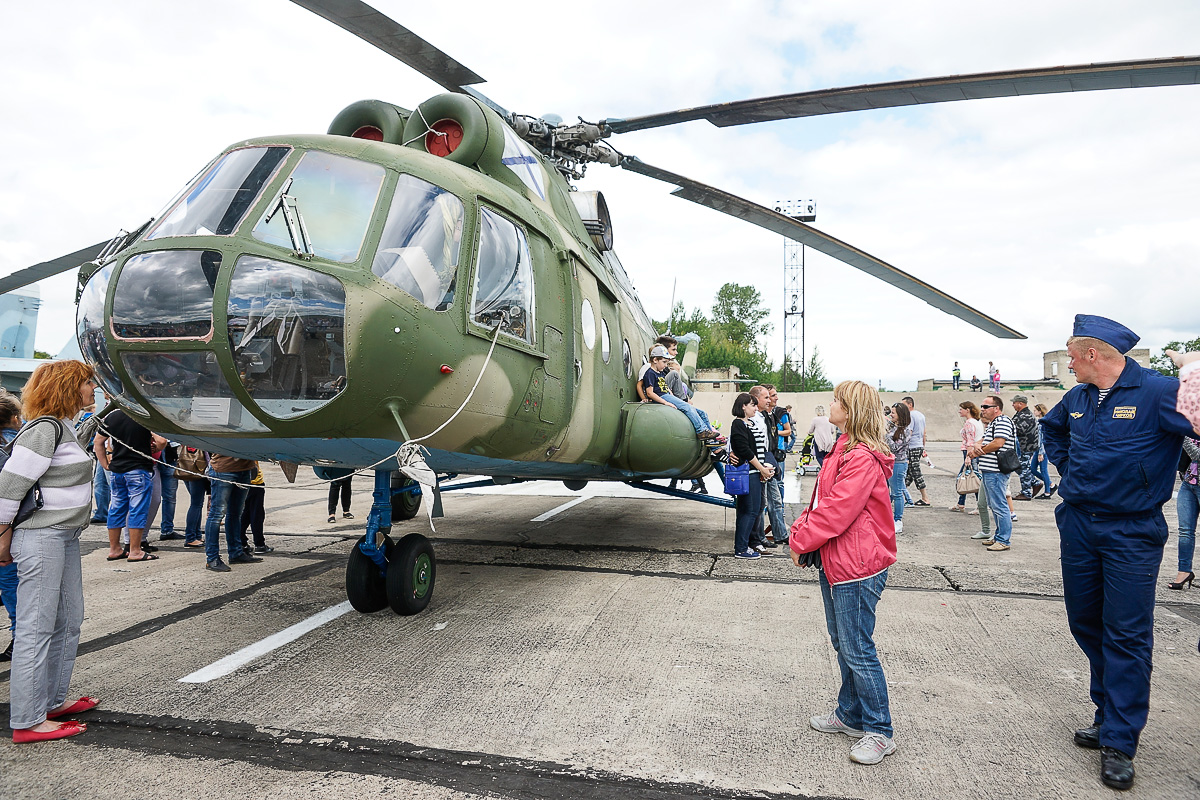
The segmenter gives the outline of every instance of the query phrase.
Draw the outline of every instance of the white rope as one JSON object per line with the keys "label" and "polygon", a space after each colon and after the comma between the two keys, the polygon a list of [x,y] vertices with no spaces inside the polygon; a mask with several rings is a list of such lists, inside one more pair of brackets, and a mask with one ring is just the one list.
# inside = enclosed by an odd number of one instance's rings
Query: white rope
{"label": "white rope", "polygon": [[[325,479],[317,478],[317,484],[327,484],[372,471],[377,467],[390,460],[395,459],[400,469],[418,467],[424,467],[424,459],[422,454],[428,454],[428,450],[416,444],[433,436],[441,431],[463,411],[479,385],[493,354],[502,325],[498,324],[488,353],[475,382],[467,396],[454,413],[435,430],[419,438],[405,440],[393,454],[384,457],[370,465],[353,471],[349,475],[338,478]],[[255,485],[216,477],[205,473],[200,473],[174,465],[143,452],[114,436],[107,429],[98,418],[96,426],[101,434],[129,450],[154,462],[197,477],[243,488],[251,488]],[[296,486],[288,485],[271,488],[295,490],[307,489],[311,486]]]}

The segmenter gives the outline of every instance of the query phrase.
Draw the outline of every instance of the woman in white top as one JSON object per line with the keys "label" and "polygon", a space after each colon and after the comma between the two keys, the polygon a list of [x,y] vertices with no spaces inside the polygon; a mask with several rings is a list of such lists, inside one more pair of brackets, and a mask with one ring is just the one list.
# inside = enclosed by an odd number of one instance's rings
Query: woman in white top
{"label": "woman in white top", "polygon": [[[965,401],[959,404],[959,415],[963,420],[963,425],[960,432],[963,457],[963,462],[958,473],[959,477],[963,475],[969,465],[973,465],[973,460],[966,457],[967,449],[981,440],[984,433],[984,427],[980,417],[980,411],[974,403],[969,401]],[[966,495],[960,494],[956,505],[950,507],[950,511],[965,512],[965,505]]]}

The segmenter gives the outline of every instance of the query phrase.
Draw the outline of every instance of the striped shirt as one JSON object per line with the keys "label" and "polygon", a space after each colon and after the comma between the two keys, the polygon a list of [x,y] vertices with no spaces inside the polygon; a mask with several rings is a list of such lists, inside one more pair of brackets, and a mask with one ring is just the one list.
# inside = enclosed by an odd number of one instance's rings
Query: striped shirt
{"label": "striped shirt", "polygon": [[[1016,439],[1015,434],[1015,429],[1010,418],[1002,414],[987,426],[980,445],[985,448],[995,439],[1000,438],[1004,439],[1005,443],[1001,450],[1012,450],[1015,446]],[[997,452],[987,453],[980,457],[978,461],[980,472],[1000,472]]]}
{"label": "striped shirt", "polygon": [[768,436],[766,426],[766,418],[761,411],[753,417],[747,420],[749,428],[754,438],[757,457],[763,464],[768,452]]}
{"label": "striped shirt", "polygon": [[46,528],[70,529],[87,525],[91,517],[93,464],[91,458],[76,439],[71,419],[63,419],[63,436],[56,450],[54,443],[56,431],[51,423],[44,421],[23,430],[13,445],[12,454],[0,472],[0,520],[11,521],[16,515],[22,500],[36,481],[40,483],[45,506],[19,525],[21,529]]}

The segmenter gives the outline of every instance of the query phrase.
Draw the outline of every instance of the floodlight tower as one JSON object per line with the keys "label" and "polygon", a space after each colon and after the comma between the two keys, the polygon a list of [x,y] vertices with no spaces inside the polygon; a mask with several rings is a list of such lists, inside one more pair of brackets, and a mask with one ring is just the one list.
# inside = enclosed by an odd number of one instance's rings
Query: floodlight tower
{"label": "floodlight tower", "polygon": [[[806,390],[805,307],[805,245],[785,237],[784,249],[784,357],[781,372],[781,388],[799,385],[801,392]],[[814,200],[782,200],[775,203],[775,211],[802,222],[813,222],[816,218]]]}

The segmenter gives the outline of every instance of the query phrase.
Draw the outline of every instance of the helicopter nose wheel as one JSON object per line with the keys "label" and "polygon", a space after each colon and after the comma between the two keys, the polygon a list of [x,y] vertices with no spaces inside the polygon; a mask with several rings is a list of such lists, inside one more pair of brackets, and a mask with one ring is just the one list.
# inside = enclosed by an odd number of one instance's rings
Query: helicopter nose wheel
{"label": "helicopter nose wheel", "polygon": [[404,536],[388,555],[388,568],[386,578],[386,594],[388,603],[396,614],[406,616],[417,614],[427,607],[432,596],[436,574],[436,560],[431,542],[424,535],[413,533]]}
{"label": "helicopter nose wheel", "polygon": [[[360,538],[351,551],[346,570],[346,590],[347,598],[355,610],[361,613],[373,613],[383,609],[389,604],[386,578],[374,560],[365,554],[360,547],[366,540],[365,536]],[[384,535],[381,547],[386,558],[395,551],[395,544],[390,537]]]}

